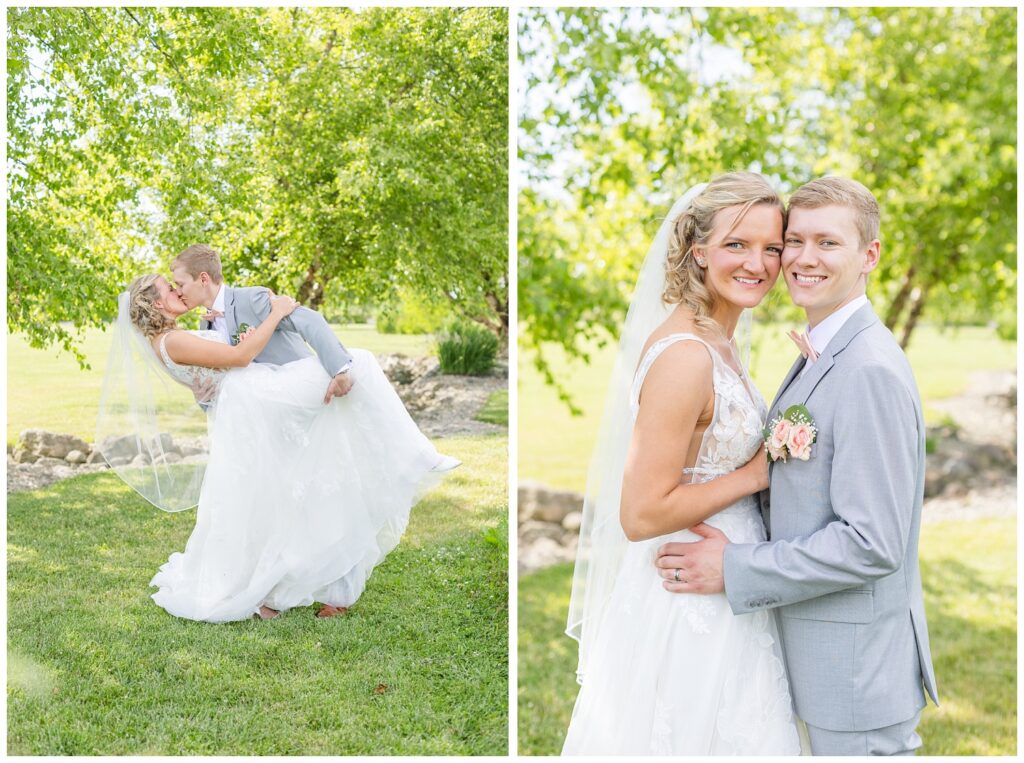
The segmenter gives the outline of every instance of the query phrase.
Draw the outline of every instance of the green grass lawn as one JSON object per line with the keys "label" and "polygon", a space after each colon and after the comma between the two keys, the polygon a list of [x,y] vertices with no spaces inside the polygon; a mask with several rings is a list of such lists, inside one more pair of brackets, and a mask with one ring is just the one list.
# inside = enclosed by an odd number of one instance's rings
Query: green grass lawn
{"label": "green grass lawn", "polygon": [[[519,361],[519,480],[535,480],[556,488],[582,490],[585,484],[587,467],[598,430],[617,345],[610,343],[603,349],[594,349],[592,365],[568,361],[556,346],[547,351],[557,375],[570,388],[574,401],[583,411],[583,416],[574,417],[532,365],[532,353],[522,352]],[[969,327],[941,332],[932,326],[922,326],[915,333],[908,353],[929,418],[934,418],[927,408],[928,401],[956,395],[964,389],[971,371],[990,369],[1012,369],[1016,367],[1016,344],[998,339],[993,330],[982,327]],[[756,325],[754,337],[759,338],[758,350],[751,362],[751,374],[756,385],[769,402],[795,358],[795,347],[785,334],[790,326]]]}
{"label": "green grass lawn", "polygon": [[435,755],[506,755],[508,706],[507,552],[492,536],[507,515],[507,437],[487,436],[444,439],[437,446],[465,463],[413,509],[409,530],[399,547],[375,571],[363,596],[346,616],[318,621],[313,607],[292,610],[277,620],[211,625],[172,618],[151,601],[148,581],[171,552],[182,550],[196,519],[193,511],[167,515],[153,508],[108,472],[83,476],[32,492],[8,496],[8,754],[15,755]]}
{"label": "green grass lawn", "polygon": [[[7,443],[13,444],[21,431],[31,428],[74,434],[90,442],[94,441],[97,409],[110,346],[110,335],[103,330],[95,329],[87,331],[81,348],[91,367],[88,371],[80,369],[74,357],[55,348],[44,350],[32,349],[20,335],[8,335],[8,404]],[[335,333],[346,345],[369,350],[377,354],[400,353],[412,356],[428,355],[433,352],[434,338],[429,335],[384,335],[366,324],[331,325]]]}
{"label": "green grass lawn", "polygon": [[490,395],[484,406],[475,417],[478,420],[487,423],[508,426],[509,414],[509,397],[507,388],[495,392]]}
{"label": "green grass lawn", "polygon": [[[969,522],[945,522],[923,525],[920,550],[931,646],[942,707],[927,706],[918,730],[925,744],[919,755],[1016,755],[1017,642],[1016,631],[1016,520],[994,519]],[[576,643],[563,634],[571,584],[572,566],[564,563],[520,578],[518,597],[518,727],[519,753],[523,755],[555,755],[560,751],[578,687],[575,681]]]}

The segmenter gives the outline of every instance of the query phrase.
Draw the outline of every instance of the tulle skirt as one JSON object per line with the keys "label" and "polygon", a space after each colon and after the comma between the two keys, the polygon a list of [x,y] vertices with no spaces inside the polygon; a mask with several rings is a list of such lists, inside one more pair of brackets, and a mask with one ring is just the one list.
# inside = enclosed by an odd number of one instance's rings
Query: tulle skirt
{"label": "tulle skirt", "polygon": [[[653,564],[658,547],[668,541],[694,542],[701,539],[688,530],[638,543],[630,543],[584,675],[562,755],[800,755],[801,747],[774,617],[770,610],[734,616],[724,595],[676,594],[665,590]],[[762,521],[753,500],[747,500],[707,520],[735,542],[764,541]]]}
{"label": "tulle skirt", "polygon": [[359,598],[374,567],[397,545],[407,525],[410,510],[422,492],[437,481],[441,474],[431,471],[441,457],[416,426],[371,352],[352,350],[354,387],[345,397],[322,403],[330,379],[315,356],[280,366],[256,364],[227,373],[209,421],[211,447],[194,530],[183,553],[173,553],[150,583],[159,589],[152,598],[171,615],[214,623],[248,619],[263,605],[280,611],[317,602],[348,607]]}

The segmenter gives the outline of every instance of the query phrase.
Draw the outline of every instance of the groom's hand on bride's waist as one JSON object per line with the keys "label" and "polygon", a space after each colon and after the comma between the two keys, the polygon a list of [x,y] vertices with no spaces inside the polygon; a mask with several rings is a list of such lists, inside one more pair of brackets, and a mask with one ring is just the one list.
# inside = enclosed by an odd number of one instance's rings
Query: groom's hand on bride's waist
{"label": "groom's hand on bride's waist", "polygon": [[658,573],[664,580],[663,585],[666,590],[676,593],[695,593],[706,594],[724,592],[723,560],[725,547],[729,541],[726,535],[716,528],[701,523],[689,529],[704,539],[693,543],[681,542],[666,543],[659,548],[655,563]]}

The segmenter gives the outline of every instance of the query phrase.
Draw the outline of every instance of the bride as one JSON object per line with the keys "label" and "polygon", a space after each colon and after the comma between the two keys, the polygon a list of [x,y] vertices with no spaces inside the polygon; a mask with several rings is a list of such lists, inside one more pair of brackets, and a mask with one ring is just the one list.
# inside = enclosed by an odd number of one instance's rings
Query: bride
{"label": "bride", "polygon": [[[320,602],[319,618],[342,613],[359,598],[374,567],[397,545],[406,526],[411,506],[454,460],[442,457],[414,424],[371,352],[353,350],[353,389],[345,396],[326,405],[322,398],[330,379],[315,355],[280,366],[251,362],[266,345],[278,323],[298,305],[289,297],[273,298],[270,316],[232,347],[215,331],[185,331],[175,321],[188,309],[164,276],[148,275],[135,279],[120,300],[117,344],[107,374],[119,363],[128,367],[129,426],[153,457],[114,467],[126,481],[159,507],[176,511],[199,503],[196,524],[183,553],[173,553],[152,580],[154,601],[171,614],[186,619],[219,622],[274,617],[288,609]],[[171,405],[158,389],[168,376],[185,387],[215,391],[208,412],[209,454],[205,472],[160,452],[168,425],[151,423]],[[102,411],[118,409],[105,390]],[[187,409],[200,412],[189,394]]]}
{"label": "bride", "polygon": [[563,749],[563,755],[713,755],[800,754],[801,747],[773,615],[766,611],[734,616],[724,597],[666,592],[652,562],[659,546],[668,541],[698,541],[705,523],[721,530],[734,542],[764,541],[765,534],[756,493],[769,485],[761,434],[767,408],[741,362],[735,337],[744,310],[760,303],[778,278],[783,242],[783,204],[763,176],[747,172],[727,173],[691,190],[672,208],[645,261],[625,324],[600,437],[590,471],[567,632],[579,641],[579,692]]}

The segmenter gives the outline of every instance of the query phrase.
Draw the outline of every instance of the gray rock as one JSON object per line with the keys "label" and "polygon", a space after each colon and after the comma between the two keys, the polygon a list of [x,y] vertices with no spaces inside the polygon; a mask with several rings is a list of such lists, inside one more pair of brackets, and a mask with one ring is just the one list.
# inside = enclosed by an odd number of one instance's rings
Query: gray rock
{"label": "gray rock", "polygon": [[582,523],[582,518],[583,516],[581,511],[572,511],[563,518],[561,525],[567,532],[571,533],[578,534]]}
{"label": "gray rock", "polygon": [[89,450],[89,444],[74,435],[54,433],[43,430],[32,429],[23,431],[20,435],[14,449],[15,461],[26,462],[25,457],[28,453],[37,457],[45,457],[63,460],[73,449],[85,452]]}
{"label": "gray rock", "polygon": [[106,464],[103,454],[100,450],[93,448],[86,460],[86,465]]}
{"label": "gray rock", "polygon": [[539,538],[548,538],[560,544],[564,531],[560,525],[546,522],[541,522],[533,520],[528,520],[519,526],[518,531],[518,537],[521,544],[530,544],[534,542]]}
{"label": "gray rock", "polygon": [[520,547],[518,558],[518,567],[521,572],[527,572],[574,559],[575,552],[564,547],[550,538],[541,537],[526,547]]}
{"label": "gray rock", "polygon": [[536,492],[536,506],[532,518],[548,522],[560,523],[572,512],[581,511],[584,497],[578,493],[570,491],[558,491],[541,488]]}
{"label": "gray rock", "polygon": [[153,462],[155,464],[173,464],[182,462],[183,458],[178,452],[170,451],[156,457]]}
{"label": "gray rock", "polygon": [[79,450],[73,450],[65,458],[66,462],[77,465],[84,464],[87,462],[88,456],[83,452]]}
{"label": "gray rock", "polygon": [[117,437],[112,436],[106,438],[98,444],[96,449],[102,453],[109,462],[123,458],[132,459],[140,453],[140,449],[136,438],[132,435]]}
{"label": "gray rock", "polygon": [[117,457],[110,459],[109,464],[113,467],[123,466],[131,463],[132,459],[126,456]]}
{"label": "gray rock", "polygon": [[144,453],[140,453],[131,460],[131,466],[136,467],[145,466],[149,464],[149,459]]}

